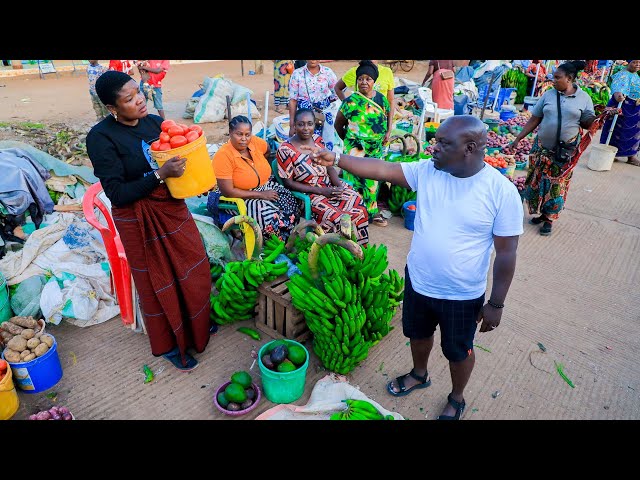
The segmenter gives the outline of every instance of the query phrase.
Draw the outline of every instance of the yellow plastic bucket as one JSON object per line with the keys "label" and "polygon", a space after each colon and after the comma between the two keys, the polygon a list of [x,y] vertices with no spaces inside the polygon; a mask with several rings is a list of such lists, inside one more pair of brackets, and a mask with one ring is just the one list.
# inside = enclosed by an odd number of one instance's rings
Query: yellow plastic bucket
{"label": "yellow plastic bucket", "polygon": [[8,420],[15,414],[19,407],[19,399],[12,378],[12,370],[9,365],[5,375],[0,382],[0,420]]}
{"label": "yellow plastic bucket", "polygon": [[212,189],[215,184],[215,177],[206,144],[206,138],[204,134],[196,140],[184,146],[164,151],[151,151],[150,154],[160,167],[170,159],[176,156],[187,158],[186,169],[181,177],[171,177],[164,179],[172,197],[182,199],[202,194]]}

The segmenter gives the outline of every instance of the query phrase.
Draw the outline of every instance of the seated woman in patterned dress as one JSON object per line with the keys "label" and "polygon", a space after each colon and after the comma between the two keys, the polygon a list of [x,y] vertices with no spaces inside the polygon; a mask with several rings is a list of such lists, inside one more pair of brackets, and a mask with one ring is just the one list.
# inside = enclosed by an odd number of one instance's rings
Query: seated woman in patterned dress
{"label": "seated woman in patterned dress", "polygon": [[332,167],[325,167],[313,164],[309,154],[305,152],[311,148],[325,145],[321,137],[314,133],[315,118],[312,110],[305,108],[296,111],[294,119],[295,134],[287,141],[281,144],[276,153],[279,174],[287,188],[310,195],[313,216],[315,220],[325,232],[338,232],[340,217],[344,214],[350,215],[357,229],[358,243],[365,246],[368,242],[368,214],[362,198],[353,188],[339,179],[337,171]]}

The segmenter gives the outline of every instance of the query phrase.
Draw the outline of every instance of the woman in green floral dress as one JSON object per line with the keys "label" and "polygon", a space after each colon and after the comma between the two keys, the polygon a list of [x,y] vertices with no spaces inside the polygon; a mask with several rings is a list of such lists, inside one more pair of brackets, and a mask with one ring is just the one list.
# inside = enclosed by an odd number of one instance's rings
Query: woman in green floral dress
{"label": "woman in green floral dress", "polygon": [[[373,86],[378,76],[378,67],[369,60],[362,60],[356,71],[356,91],[344,100],[337,115],[335,122],[336,133],[344,140],[344,153],[355,156],[381,158],[383,153],[383,144],[388,141],[389,133],[387,119],[390,105],[386,97],[374,90]],[[342,175],[345,180],[352,184],[353,188],[361,194],[368,212],[370,223],[381,226],[387,226],[387,221],[379,214],[377,203],[378,181],[355,176],[343,170]]]}

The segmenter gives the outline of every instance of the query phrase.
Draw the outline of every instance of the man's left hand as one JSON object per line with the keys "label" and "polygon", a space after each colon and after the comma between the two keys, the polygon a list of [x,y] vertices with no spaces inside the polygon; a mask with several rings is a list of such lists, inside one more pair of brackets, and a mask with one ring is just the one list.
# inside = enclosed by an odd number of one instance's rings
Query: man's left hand
{"label": "man's left hand", "polygon": [[477,323],[483,322],[482,323],[480,328],[480,332],[487,332],[491,331],[495,329],[499,326],[501,319],[502,312],[503,308],[496,308],[487,303],[486,302],[480,311],[478,316]]}

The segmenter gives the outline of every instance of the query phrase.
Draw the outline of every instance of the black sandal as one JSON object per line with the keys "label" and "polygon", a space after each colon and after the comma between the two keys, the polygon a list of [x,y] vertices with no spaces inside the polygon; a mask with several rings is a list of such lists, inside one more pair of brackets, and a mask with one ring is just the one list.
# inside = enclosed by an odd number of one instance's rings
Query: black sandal
{"label": "black sandal", "polygon": [[534,225],[538,225],[542,223],[547,220],[545,216],[543,215],[542,215],[538,217],[531,218],[529,222],[530,223]]}
{"label": "black sandal", "polygon": [[548,221],[545,221],[540,229],[540,235],[544,236],[548,236],[552,234],[552,223]]}
{"label": "black sandal", "polygon": [[447,398],[448,398],[448,403],[452,405],[456,410],[455,416],[442,415],[438,415],[437,420],[460,420],[460,418],[463,413],[466,406],[466,401],[459,402],[452,398],[452,394],[449,394]]}
{"label": "black sandal", "polygon": [[[427,387],[431,385],[431,380],[427,378],[429,373],[426,371],[424,376],[418,376],[415,372],[413,368],[410,372],[402,376],[396,377],[396,381],[398,386],[400,390],[398,392],[394,391],[392,385],[392,381],[388,382],[387,387],[388,392],[392,395],[397,397],[402,396],[408,395],[413,390],[417,388],[419,389]],[[407,376],[410,376],[421,383],[416,384],[410,388],[406,388],[404,381]]]}

